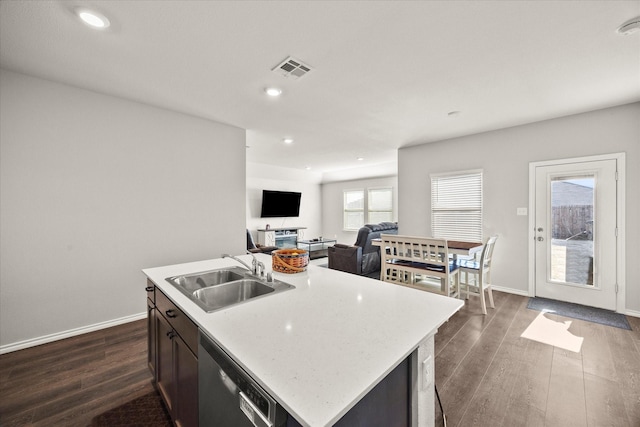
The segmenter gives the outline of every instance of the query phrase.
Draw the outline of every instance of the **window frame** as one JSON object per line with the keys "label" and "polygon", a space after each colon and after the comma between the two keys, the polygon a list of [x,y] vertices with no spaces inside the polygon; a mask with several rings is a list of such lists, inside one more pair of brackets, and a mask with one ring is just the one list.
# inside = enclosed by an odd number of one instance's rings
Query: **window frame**
{"label": "window frame", "polygon": [[[343,189],[343,231],[352,232],[357,231],[366,224],[371,223],[370,212],[390,212],[390,217],[389,222],[392,222],[395,214],[394,202],[395,202],[394,186],[380,186],[378,187],[368,187]],[[371,191],[388,189],[391,194],[391,205],[390,210],[370,210],[369,196]],[[347,209],[346,204],[346,197],[347,193],[355,193],[357,192],[361,192],[363,199],[363,209]],[[357,228],[348,228],[346,222],[347,213],[349,212],[362,212],[362,222]]]}

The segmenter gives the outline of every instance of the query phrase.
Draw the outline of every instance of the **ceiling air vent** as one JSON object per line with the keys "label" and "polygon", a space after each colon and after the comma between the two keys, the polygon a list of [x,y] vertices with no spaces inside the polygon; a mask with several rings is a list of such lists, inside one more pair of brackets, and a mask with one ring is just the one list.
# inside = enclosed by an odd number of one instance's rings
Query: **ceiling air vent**
{"label": "ceiling air vent", "polygon": [[298,60],[291,57],[289,57],[276,66],[273,71],[281,75],[295,79],[299,78],[311,71],[311,67]]}

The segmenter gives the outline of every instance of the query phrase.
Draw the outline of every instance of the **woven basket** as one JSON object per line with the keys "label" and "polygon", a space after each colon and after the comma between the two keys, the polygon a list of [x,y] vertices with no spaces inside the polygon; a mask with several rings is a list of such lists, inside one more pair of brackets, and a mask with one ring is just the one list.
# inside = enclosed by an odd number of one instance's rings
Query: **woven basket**
{"label": "woven basket", "polygon": [[272,265],[273,271],[290,274],[297,273],[305,271],[309,261],[309,256],[308,251],[301,249],[280,249],[272,252]]}

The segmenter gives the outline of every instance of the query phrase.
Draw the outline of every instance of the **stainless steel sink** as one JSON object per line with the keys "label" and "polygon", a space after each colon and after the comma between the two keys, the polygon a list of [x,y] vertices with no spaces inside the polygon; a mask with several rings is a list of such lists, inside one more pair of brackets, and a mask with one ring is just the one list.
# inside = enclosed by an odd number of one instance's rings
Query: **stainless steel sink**
{"label": "stainless steel sink", "polygon": [[243,279],[241,280],[229,282],[221,285],[200,289],[193,293],[194,297],[201,302],[209,309],[214,310],[243,302],[247,300],[271,293],[276,290],[272,287],[268,286],[261,281],[250,279]]}
{"label": "stainless steel sink", "polygon": [[186,275],[170,277],[165,279],[170,283],[179,289],[185,291],[187,295],[191,295],[195,291],[199,289],[226,283],[237,280],[243,279],[248,272],[244,269],[239,267],[232,267],[228,268]]}
{"label": "stainless steel sink", "polygon": [[222,269],[171,277],[165,279],[196,303],[199,307],[208,312],[212,312],[258,298],[270,295],[294,288],[294,286],[278,280],[268,281],[264,278],[260,278],[239,267],[232,267]]}

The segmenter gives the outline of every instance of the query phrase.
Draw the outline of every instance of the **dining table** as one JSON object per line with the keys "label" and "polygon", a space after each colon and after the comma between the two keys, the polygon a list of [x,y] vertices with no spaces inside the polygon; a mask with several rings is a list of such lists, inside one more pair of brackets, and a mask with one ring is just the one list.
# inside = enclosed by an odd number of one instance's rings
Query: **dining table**
{"label": "dining table", "polygon": [[[457,265],[458,256],[472,257],[483,250],[484,246],[482,242],[451,240],[446,240],[447,244],[448,252],[451,256],[453,265]],[[460,297],[460,277],[458,274],[454,274],[455,280],[452,291],[449,286],[448,272],[447,277],[440,280],[440,289],[436,292],[446,296]],[[403,285],[415,287],[415,271],[407,273],[410,280]],[[372,239],[372,244],[378,247],[382,247],[382,238]],[[433,291],[420,286],[421,290]],[[382,270],[381,273],[381,281],[383,275]]]}
{"label": "dining table", "polygon": [[[459,255],[460,255],[469,257],[481,252],[484,246],[483,242],[464,241],[452,240],[447,240],[448,249],[450,254],[453,254],[455,260]],[[372,244],[379,247],[382,246],[382,238],[372,239]]]}

